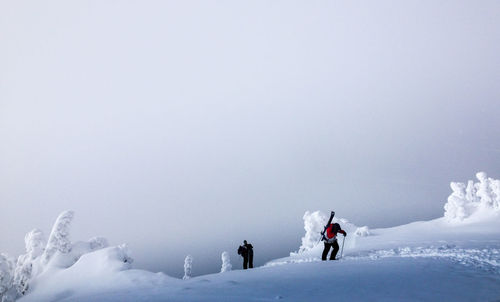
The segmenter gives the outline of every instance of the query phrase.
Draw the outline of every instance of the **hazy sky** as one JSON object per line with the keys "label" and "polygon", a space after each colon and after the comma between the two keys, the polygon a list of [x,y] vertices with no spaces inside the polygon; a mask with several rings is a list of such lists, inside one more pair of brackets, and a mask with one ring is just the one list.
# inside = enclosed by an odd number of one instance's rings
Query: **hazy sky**
{"label": "hazy sky", "polygon": [[194,275],[219,270],[221,251],[230,251],[234,267],[241,266],[235,250],[244,238],[255,245],[257,265],[298,248],[303,231],[302,214],[307,210],[334,211],[356,224],[381,227],[440,217],[449,192],[449,182],[470,180],[479,169],[500,178],[500,1],[175,1],[0,1],[0,250],[16,256],[24,250],[24,234],[37,226],[47,233],[61,210],[72,209],[76,212],[72,240],[84,240],[97,235],[107,237],[112,244],[128,242],[134,254],[136,266],[179,276],[185,255],[194,255]]}

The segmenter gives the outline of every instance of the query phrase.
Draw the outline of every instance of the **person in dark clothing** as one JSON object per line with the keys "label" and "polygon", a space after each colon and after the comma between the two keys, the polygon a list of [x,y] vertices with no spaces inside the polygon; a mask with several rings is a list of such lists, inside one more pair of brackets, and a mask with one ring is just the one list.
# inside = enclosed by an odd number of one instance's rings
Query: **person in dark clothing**
{"label": "person in dark clothing", "polygon": [[248,250],[245,246],[241,246],[241,244],[238,249],[238,254],[242,256],[243,258],[243,269],[247,269],[248,261]]}
{"label": "person in dark clothing", "polygon": [[331,247],[334,247],[330,256],[330,260],[336,260],[336,256],[338,252],[339,248],[339,246],[337,240],[337,234],[340,233],[344,235],[344,238],[347,234],[345,231],[341,229],[340,225],[337,223],[332,223],[327,229],[327,231],[323,238],[324,242],[324,249],[322,255],[322,259],[324,262],[327,258],[328,253]]}
{"label": "person in dark clothing", "polygon": [[253,246],[250,244],[245,240],[244,241],[244,245],[246,248],[248,252],[248,262],[249,268],[253,268]]}
{"label": "person in dark clothing", "polygon": [[244,244],[239,246],[238,250],[238,254],[242,256],[243,258],[243,269],[252,268],[253,268],[253,246],[250,244],[245,240],[244,239]]}

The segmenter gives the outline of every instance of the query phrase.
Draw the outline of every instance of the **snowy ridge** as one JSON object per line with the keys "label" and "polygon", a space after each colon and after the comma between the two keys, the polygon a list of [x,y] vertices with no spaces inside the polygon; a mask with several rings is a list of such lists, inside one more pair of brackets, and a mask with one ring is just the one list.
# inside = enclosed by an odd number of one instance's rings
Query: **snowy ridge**
{"label": "snowy ridge", "polygon": [[[77,302],[104,301],[114,302],[133,301],[269,301],[274,300],[297,301],[319,301],[331,297],[331,291],[326,289],[324,280],[336,280],[335,298],[340,301],[362,301],[373,300],[396,301],[493,301],[500,300],[500,213],[495,202],[498,197],[495,185],[497,181],[478,172],[479,184],[469,184],[462,200],[458,200],[463,186],[454,184],[443,217],[429,221],[421,221],[390,228],[370,229],[366,226],[359,227],[342,218],[334,218],[348,234],[346,238],[340,237],[340,244],[345,238],[343,256],[340,261],[320,261],[323,245],[319,237],[328,216],[319,211],[307,211],[303,216],[305,233],[298,251],[292,253],[287,257],[271,261],[262,267],[246,271],[232,270],[228,252],[221,254],[221,273],[196,277],[191,276],[193,257],[186,257],[184,280],[170,277],[164,274],[132,269],[130,254],[126,245],[108,247],[106,239],[98,237],[85,241],[70,242],[69,227],[73,217],[73,212],[64,212],[57,220],[47,246],[40,231],[35,229],[26,236],[26,254],[19,257],[17,264],[6,255],[0,254],[0,296],[3,302],[18,300],[22,302],[65,301]],[[352,290],[353,283],[360,286]]]}

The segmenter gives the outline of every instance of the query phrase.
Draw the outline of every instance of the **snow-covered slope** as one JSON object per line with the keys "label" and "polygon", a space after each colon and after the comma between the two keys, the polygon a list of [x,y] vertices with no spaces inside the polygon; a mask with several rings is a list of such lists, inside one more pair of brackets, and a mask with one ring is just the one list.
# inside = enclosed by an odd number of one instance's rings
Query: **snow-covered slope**
{"label": "snow-covered slope", "polygon": [[[500,274],[500,214],[492,213],[480,221],[469,221],[462,223],[451,223],[442,218],[429,221],[416,222],[401,226],[390,228],[370,230],[370,235],[366,236],[349,235],[345,238],[344,260],[369,258],[374,259],[385,257],[422,257],[444,258],[487,268]],[[295,263],[319,261],[323,246],[319,244],[309,250],[297,253],[291,253],[290,257],[279,259],[270,262],[265,266],[273,266],[288,263]]]}
{"label": "snow-covered slope", "polygon": [[450,260],[427,258],[413,258],[392,257],[375,260],[365,258],[340,261],[291,264],[272,267],[263,267],[245,271],[240,270],[222,274],[214,274],[192,278],[188,280],[168,279],[142,272],[130,271],[117,274],[113,283],[106,279],[107,289],[91,290],[85,287],[85,283],[78,283],[75,289],[58,287],[52,294],[47,293],[27,296],[19,301],[86,301],[116,302],[121,301],[272,301],[280,300],[285,301],[423,301],[494,301],[500,299],[500,277],[473,267],[460,265]]}
{"label": "snow-covered slope", "polygon": [[[371,235],[365,237],[349,234],[346,240],[343,260],[320,262],[321,245],[302,253],[294,253],[289,257],[270,262],[266,266],[246,271],[241,270],[203,276],[182,280],[138,270],[122,270],[112,247],[83,256],[72,268],[60,271],[57,275],[38,284],[34,292],[20,300],[24,302],[35,301],[211,301],[317,301],[333,299],[337,301],[496,301],[500,299],[500,217],[494,214],[488,220],[458,225],[452,225],[442,219],[425,222],[418,222],[393,228],[371,230]],[[106,268],[98,269],[102,265],[109,266],[108,262],[116,262],[111,269]]]}
{"label": "snow-covered slope", "polygon": [[[288,257],[271,261],[264,266],[251,270],[240,270],[196,277],[183,280],[169,277],[163,274],[131,269],[126,247],[106,247],[103,243],[96,247],[89,242],[74,243],[71,250],[58,248],[60,241],[54,239],[50,246],[56,246],[45,265],[34,263],[41,272],[30,280],[29,292],[19,300],[23,302],[40,301],[233,301],[317,301],[333,299],[337,301],[500,301],[500,211],[496,202],[500,195],[495,194],[496,182],[482,174],[478,174],[479,184],[468,184],[467,193],[459,191],[466,187],[452,183],[453,192],[445,207],[445,217],[430,221],[416,222],[392,228],[372,229],[356,226],[344,219],[336,219],[348,233],[341,260],[321,262],[322,243],[318,243],[319,232],[326,220],[325,215],[318,211],[305,213],[304,226],[306,232],[299,250]],[[67,229],[63,222],[59,230]]]}

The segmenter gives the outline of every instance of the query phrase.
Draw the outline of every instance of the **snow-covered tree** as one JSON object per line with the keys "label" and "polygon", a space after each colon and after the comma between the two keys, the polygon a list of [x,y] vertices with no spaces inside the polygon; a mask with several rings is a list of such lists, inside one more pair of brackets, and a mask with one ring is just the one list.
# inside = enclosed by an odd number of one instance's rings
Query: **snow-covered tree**
{"label": "snow-covered tree", "polygon": [[90,249],[92,250],[96,250],[110,246],[109,245],[107,239],[102,237],[94,237],[90,239],[89,240]]}
{"label": "snow-covered tree", "polygon": [[491,183],[491,187],[493,195],[493,204],[494,208],[499,209],[500,209],[500,180],[492,180]]}
{"label": "snow-covered tree", "polygon": [[192,266],[193,258],[191,255],[187,255],[184,262],[184,273],[183,280],[186,280],[191,278],[192,274]]}
{"label": "snow-covered tree", "polygon": [[10,302],[14,300],[15,296],[11,294],[13,285],[14,265],[13,261],[5,254],[0,254],[0,301]]}
{"label": "snow-covered tree", "polygon": [[228,252],[226,251],[224,251],[221,255],[222,262],[221,273],[231,271],[232,267],[231,263],[230,262],[230,256]]}
{"label": "snow-covered tree", "polygon": [[467,184],[467,186],[465,190],[465,199],[470,203],[474,203],[478,202],[478,198],[476,193],[476,189],[473,181],[471,180],[469,180]]}
{"label": "snow-covered tree", "polygon": [[130,255],[130,250],[127,244],[122,244],[118,246],[119,251],[120,251],[119,255],[119,259],[123,262],[125,263],[132,264],[134,260],[133,259]]}
{"label": "snow-covered tree", "polygon": [[19,295],[24,295],[29,288],[29,281],[34,274],[33,269],[34,271],[35,262],[43,253],[45,244],[44,235],[42,231],[38,229],[35,229],[26,234],[25,238],[25,242],[26,254],[19,256],[18,258],[14,276],[14,285]]}
{"label": "snow-covered tree", "polygon": [[364,226],[362,227],[358,227],[355,232],[355,236],[356,235],[360,237],[364,237],[372,235],[371,234],[370,230],[369,230],[368,226]]}
{"label": "snow-covered tree", "polygon": [[324,225],[327,221],[327,216],[319,211],[312,212],[306,211],[303,217],[304,223],[304,228],[306,232],[303,238],[302,236],[302,241],[301,245],[299,249],[299,253],[306,251],[311,249],[318,244],[321,236],[320,233],[323,231]]}
{"label": "snow-covered tree", "polygon": [[[26,253],[19,256],[16,263],[4,255],[0,253],[0,302],[12,302],[24,295],[30,290],[31,285],[41,273],[46,272],[49,265],[56,266],[59,270],[73,266],[80,259],[82,255],[97,251],[108,246],[107,239],[100,237],[96,237],[92,238],[87,241],[79,241],[72,243],[69,237],[69,228],[74,215],[73,211],[65,211],[58,216],[52,229],[48,242],[46,242],[43,232],[37,228],[25,235],[25,241]],[[118,260],[116,266],[111,265],[107,269],[129,269],[133,260],[130,256],[130,252],[127,245],[121,245],[109,250],[108,254],[104,253],[107,260]],[[96,263],[98,268],[103,268],[102,263]],[[97,253],[91,257],[96,257]]]}
{"label": "snow-covered tree", "polygon": [[469,215],[468,211],[466,210],[466,206],[468,202],[466,199],[465,189],[465,185],[463,183],[455,182],[451,182],[450,186],[453,192],[448,198],[448,202],[444,205],[445,211],[445,217],[451,220],[461,220]]}
{"label": "snow-covered tree", "polygon": [[500,211],[500,180],[488,178],[486,172],[478,172],[476,176],[479,182],[475,183],[471,180],[469,180],[466,187],[464,183],[454,182],[450,183],[453,193],[448,197],[448,201],[444,207],[445,211],[444,216],[451,221],[460,221],[469,217],[481,209]]}
{"label": "snow-covered tree", "polygon": [[70,252],[72,247],[71,242],[69,238],[69,230],[71,222],[74,216],[74,211],[65,211],[60,214],[55,223],[53,227],[48,241],[44,252],[42,256],[42,263],[47,264],[55,253],[57,251],[58,251],[64,254]]}
{"label": "snow-covered tree", "polygon": [[34,229],[25,235],[25,246],[27,254],[31,254],[29,255],[31,256],[33,260],[43,254],[44,248],[46,244],[44,235],[42,231],[38,229]]}
{"label": "snow-covered tree", "polygon": [[477,193],[477,195],[479,198],[482,205],[486,207],[491,207],[493,204],[493,194],[492,190],[490,186],[491,181],[488,178],[486,173],[484,172],[479,172],[475,175],[479,181]]}

